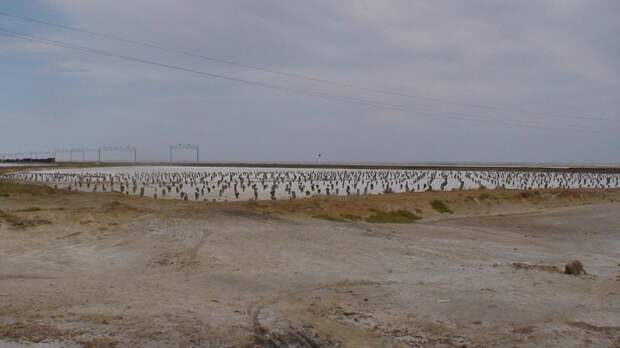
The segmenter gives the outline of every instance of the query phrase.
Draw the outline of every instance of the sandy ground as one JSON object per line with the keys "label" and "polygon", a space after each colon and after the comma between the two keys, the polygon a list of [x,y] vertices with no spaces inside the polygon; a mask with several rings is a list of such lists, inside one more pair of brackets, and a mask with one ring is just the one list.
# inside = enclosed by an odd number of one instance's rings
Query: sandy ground
{"label": "sandy ground", "polygon": [[[507,191],[400,194],[378,197],[313,199],[284,202],[211,204],[143,199],[118,195],[56,192],[44,187],[5,185],[0,191],[0,346],[71,347],[281,347],[620,347],[620,191],[544,191],[533,195]],[[364,222],[364,217],[376,210],[409,209],[423,218],[411,224],[375,224]],[[582,260],[588,275],[570,276],[556,270],[574,259]],[[455,213],[442,215],[428,204],[433,199],[442,199]],[[340,217],[350,211],[361,219],[352,222]]]}

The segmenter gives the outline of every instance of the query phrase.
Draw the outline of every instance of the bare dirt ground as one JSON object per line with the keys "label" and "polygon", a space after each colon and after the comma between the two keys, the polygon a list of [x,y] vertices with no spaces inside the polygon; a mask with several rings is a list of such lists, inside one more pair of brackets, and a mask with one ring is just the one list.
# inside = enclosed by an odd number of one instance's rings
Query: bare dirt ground
{"label": "bare dirt ground", "polygon": [[[464,191],[391,195],[351,198],[316,198],[286,202],[267,202],[211,204],[143,199],[119,195],[60,192],[41,186],[0,183],[0,346],[21,347],[192,347],[326,347],[620,347],[620,191]],[[373,214],[398,210],[411,212],[421,219],[407,224],[365,222]],[[565,263],[581,259],[588,274],[576,276],[562,274]],[[440,213],[432,201],[439,200],[453,213]]]}

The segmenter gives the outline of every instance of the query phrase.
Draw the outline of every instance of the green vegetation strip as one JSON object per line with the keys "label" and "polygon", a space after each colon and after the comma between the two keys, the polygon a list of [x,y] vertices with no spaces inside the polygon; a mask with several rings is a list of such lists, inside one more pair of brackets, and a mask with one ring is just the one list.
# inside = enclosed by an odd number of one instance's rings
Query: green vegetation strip
{"label": "green vegetation strip", "polygon": [[454,212],[441,200],[436,199],[429,202],[429,203],[433,209],[443,214],[445,213],[449,213],[451,214]]}
{"label": "green vegetation strip", "polygon": [[375,211],[374,214],[369,216],[366,221],[372,223],[412,223],[421,218],[419,216],[409,211],[403,210],[398,210],[396,211],[391,211],[387,212]]}

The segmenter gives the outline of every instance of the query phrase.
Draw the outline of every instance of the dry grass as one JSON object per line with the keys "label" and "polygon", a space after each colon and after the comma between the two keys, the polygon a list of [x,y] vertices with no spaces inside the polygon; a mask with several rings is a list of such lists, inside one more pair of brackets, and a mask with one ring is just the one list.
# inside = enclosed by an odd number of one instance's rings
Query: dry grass
{"label": "dry grass", "polygon": [[[613,201],[620,199],[620,189],[601,190],[589,189],[566,189],[535,190],[525,200],[520,191],[502,189],[477,191],[470,190],[443,192],[402,193],[386,195],[371,195],[350,197],[322,196],[293,200],[250,202],[209,203],[211,207],[216,206],[256,212],[270,216],[289,215],[315,216],[335,221],[350,220],[348,221],[366,220],[377,211],[388,212],[402,210],[413,212],[419,216],[431,217],[448,213],[461,214],[468,214],[479,212],[482,208],[486,213],[490,209],[504,210],[508,209],[544,206],[555,207],[596,203]],[[480,206],[479,201],[485,202],[485,206]]]}
{"label": "dry grass", "polygon": [[47,186],[42,185],[30,184],[24,184],[5,181],[0,180],[0,197],[10,197],[14,195],[28,195],[32,196],[47,195],[53,195],[58,193],[59,191]]}
{"label": "dry grass", "polygon": [[90,339],[81,342],[81,343],[84,348],[113,348],[118,346],[119,342],[115,339],[108,337],[98,337]]}
{"label": "dry grass", "polygon": [[422,218],[421,217],[409,211],[405,210],[399,210],[395,211],[391,211],[387,212],[376,211],[366,219],[367,222],[374,223],[412,223]]}
{"label": "dry grass", "polygon": [[532,265],[526,263],[516,262],[512,264],[512,267],[517,270],[535,270],[548,272],[555,273],[563,273],[558,267],[550,265],[544,265],[540,264]]}
{"label": "dry grass", "polygon": [[444,201],[437,199],[435,199],[429,202],[429,203],[433,209],[442,214],[447,213],[451,214],[455,212],[454,211],[448,207]]}
{"label": "dry grass", "polygon": [[541,194],[540,191],[536,190],[523,190],[525,191],[520,191],[517,195],[519,198],[524,199],[528,199],[539,198]]}
{"label": "dry grass", "polygon": [[362,217],[358,215],[350,214],[341,214],[341,217],[347,220],[356,221],[362,220]]}
{"label": "dry grass", "polygon": [[38,343],[44,341],[63,341],[69,338],[74,337],[80,333],[78,331],[68,330],[60,330],[48,325],[28,322],[19,322],[8,325],[0,325],[0,337],[14,341]]}
{"label": "dry grass", "polygon": [[35,217],[36,218],[21,217],[11,213],[0,210],[0,223],[7,223],[10,227],[15,228],[28,228],[46,224],[51,224],[51,221]]}
{"label": "dry grass", "polygon": [[407,210],[385,211],[378,211],[373,209],[369,216],[365,219],[361,216],[352,214],[330,215],[325,213],[313,215],[314,218],[330,221],[337,222],[360,221],[363,220],[370,223],[412,223],[422,218],[421,217]]}
{"label": "dry grass", "polygon": [[343,222],[347,221],[345,218],[336,216],[332,216],[327,214],[319,214],[312,216],[315,218],[330,221],[339,222]]}
{"label": "dry grass", "polygon": [[390,212],[407,211],[418,217],[430,218],[448,213],[463,215],[494,211],[509,211],[543,206],[554,207],[616,201],[620,201],[620,189],[556,189],[527,191],[502,189],[488,190],[455,190],[447,192],[398,193],[386,195],[339,196],[315,196],[307,198],[290,200],[230,202],[187,202],[175,200],[157,200],[113,193],[92,193],[57,190],[44,185],[9,182],[0,180],[0,197],[7,197],[18,202],[25,215],[27,210],[32,209],[31,213],[36,213],[35,208],[51,211],[61,207],[74,211],[88,209],[90,214],[98,212],[115,215],[137,215],[148,213],[168,215],[172,217],[207,215],[211,211],[216,211],[265,218],[274,218],[287,215],[311,217],[340,222],[390,219],[383,216],[375,216],[379,212]]}
{"label": "dry grass", "polygon": [[28,207],[30,208],[21,209],[14,211],[17,212],[25,213],[32,212],[36,212],[41,211],[41,208],[37,207]]}

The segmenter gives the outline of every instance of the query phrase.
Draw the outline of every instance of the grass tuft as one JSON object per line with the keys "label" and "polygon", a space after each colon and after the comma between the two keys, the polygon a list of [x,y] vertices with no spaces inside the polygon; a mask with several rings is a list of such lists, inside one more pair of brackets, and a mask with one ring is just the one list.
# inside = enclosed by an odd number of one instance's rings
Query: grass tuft
{"label": "grass tuft", "polygon": [[37,212],[42,210],[38,207],[29,207],[24,209],[16,210],[16,212],[24,212],[22,213],[29,212]]}
{"label": "grass tuft", "polygon": [[375,211],[374,214],[369,216],[366,221],[372,223],[412,223],[421,218],[417,215],[407,210],[399,210],[395,211],[391,211],[387,212]]}
{"label": "grass tuft", "polygon": [[31,219],[27,218],[23,218],[7,212],[0,210],[0,224],[6,222],[10,226],[14,228],[26,228],[38,226],[38,225],[51,224],[51,221],[43,219],[37,218]]}
{"label": "grass tuft", "polygon": [[527,199],[530,198],[531,195],[530,192],[526,191],[521,191],[518,195],[519,197],[523,199]]}
{"label": "grass tuft", "polygon": [[327,214],[319,214],[312,216],[315,218],[329,221],[338,222],[343,222],[347,221],[345,218],[336,216],[332,216]]}
{"label": "grass tuft", "polygon": [[50,187],[42,185],[28,184],[17,183],[6,181],[0,180],[0,196],[5,197],[16,196],[14,195],[25,194],[35,196],[48,195],[52,195],[57,193],[57,191]]}
{"label": "grass tuft", "polygon": [[347,220],[358,221],[362,219],[362,217],[358,215],[348,214],[341,214],[340,216],[345,219]]}
{"label": "grass tuft", "polygon": [[429,203],[433,209],[443,214],[445,213],[449,213],[452,214],[453,212],[442,200],[436,199],[429,202]]}

